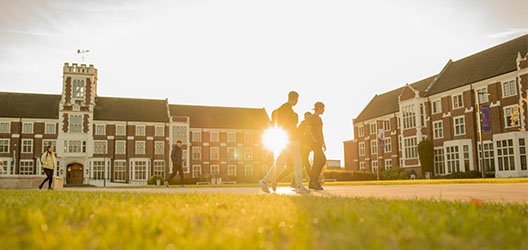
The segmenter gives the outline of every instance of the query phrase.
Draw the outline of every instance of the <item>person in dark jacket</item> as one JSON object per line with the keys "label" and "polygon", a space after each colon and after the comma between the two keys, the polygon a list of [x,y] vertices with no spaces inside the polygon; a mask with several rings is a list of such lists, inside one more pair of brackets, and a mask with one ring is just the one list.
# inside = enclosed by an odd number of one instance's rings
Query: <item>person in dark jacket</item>
{"label": "person in dark jacket", "polygon": [[176,145],[174,145],[172,150],[171,153],[171,158],[173,167],[172,169],[172,173],[167,179],[165,182],[165,185],[168,189],[169,185],[169,181],[175,177],[178,171],[180,175],[180,181],[181,187],[185,187],[184,184],[184,175],[182,165],[183,167],[183,163],[182,159],[183,155],[182,145],[182,141],[178,140]]}
{"label": "person in dark jacket", "polygon": [[322,102],[318,102],[314,104],[314,113],[311,118],[310,125],[309,123],[311,136],[313,143],[312,147],[314,154],[314,160],[311,172],[309,186],[310,189],[323,190],[322,186],[320,184],[319,180],[322,169],[325,166],[327,159],[324,153],[326,151],[326,147],[324,138],[323,133],[323,123],[320,117],[325,111],[325,106]]}

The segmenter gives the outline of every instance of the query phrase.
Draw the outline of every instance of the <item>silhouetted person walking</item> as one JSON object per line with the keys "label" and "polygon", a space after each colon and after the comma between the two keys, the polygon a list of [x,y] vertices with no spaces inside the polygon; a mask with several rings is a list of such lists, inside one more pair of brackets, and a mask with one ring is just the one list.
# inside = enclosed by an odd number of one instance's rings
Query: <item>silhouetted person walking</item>
{"label": "silhouetted person walking", "polygon": [[319,117],[325,112],[325,107],[322,102],[318,102],[314,104],[314,113],[310,120],[310,130],[313,141],[314,160],[311,172],[309,186],[310,189],[323,190],[322,186],[320,184],[319,180],[321,172],[327,160],[324,151],[326,151],[326,147],[325,143],[322,129],[323,125],[322,119]]}
{"label": "silhouetted person walking", "polygon": [[272,118],[274,122],[288,133],[290,141],[285,149],[280,154],[264,178],[258,181],[263,192],[269,193],[268,183],[270,183],[276,179],[284,169],[289,157],[292,161],[295,169],[296,187],[296,192],[301,193],[310,192],[302,184],[302,166],[300,152],[300,142],[297,128],[298,116],[293,110],[293,106],[297,105],[299,94],[292,90],[288,95],[288,101],[272,113]]}
{"label": "silhouetted person walking", "polygon": [[56,165],[56,160],[55,155],[53,151],[53,145],[52,147],[51,145],[46,148],[46,152],[43,153],[40,158],[42,166],[46,175],[46,177],[43,181],[39,186],[39,189],[42,189],[43,185],[48,181],[49,181],[48,186],[48,190],[53,190],[52,186],[54,169],[55,169]]}
{"label": "silhouetted person walking", "polygon": [[169,185],[169,181],[173,179],[176,175],[178,171],[180,175],[180,181],[181,187],[185,187],[184,184],[184,179],[183,166],[182,168],[183,163],[182,159],[183,155],[182,145],[182,141],[178,140],[176,144],[173,148],[171,152],[172,168],[172,173],[167,179],[165,182],[165,185],[168,189]]}

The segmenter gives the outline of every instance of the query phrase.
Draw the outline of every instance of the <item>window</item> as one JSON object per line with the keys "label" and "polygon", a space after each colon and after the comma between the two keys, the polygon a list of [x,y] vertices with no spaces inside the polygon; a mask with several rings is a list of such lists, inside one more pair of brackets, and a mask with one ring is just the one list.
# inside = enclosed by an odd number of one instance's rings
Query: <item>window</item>
{"label": "window", "polygon": [[125,154],[126,146],[126,142],[124,141],[116,141],[115,144],[115,153],[118,154]]}
{"label": "window", "polygon": [[104,179],[105,167],[105,162],[103,161],[93,161],[92,164],[93,176],[91,177],[95,180],[102,180]]}
{"label": "window", "polygon": [[419,107],[420,109],[420,123],[422,127],[425,126],[425,114],[424,105],[422,104],[421,103]]}
{"label": "window", "polygon": [[453,103],[453,109],[457,109],[463,107],[463,98],[462,94],[457,95],[453,96],[452,95]]}
{"label": "window", "polygon": [[114,161],[114,181],[125,181],[126,173],[126,161]]}
{"label": "window", "polygon": [[360,156],[364,156],[365,154],[365,144],[364,142],[360,142],[359,145],[359,154]]}
{"label": "window", "polygon": [[401,119],[399,116],[397,119],[397,128],[400,129],[401,127]]}
{"label": "window", "polygon": [[526,144],[525,139],[521,138],[520,137],[519,141],[520,163],[521,165],[521,170],[527,170],[527,161]]}
{"label": "window", "polygon": [[249,177],[247,176],[252,176],[253,174],[253,166],[251,165],[245,165],[244,168],[244,176]]}
{"label": "window", "polygon": [[199,131],[193,131],[192,134],[192,141],[195,142],[200,142],[202,140],[201,137],[201,132]]}
{"label": "window", "polygon": [[372,123],[371,125],[370,123],[370,134],[376,134],[376,123]]}
{"label": "window", "polygon": [[392,169],[392,160],[390,159],[386,159],[385,162],[385,169],[388,170]]}
{"label": "window", "polygon": [[482,143],[484,148],[484,157],[482,158],[482,148],[480,144],[478,144],[479,154],[478,152],[479,165],[481,165],[482,164],[480,160],[480,159],[483,159],[483,164],[485,167],[487,173],[490,173],[495,172],[494,152],[493,147],[493,143],[491,142],[485,142],[487,143]]}
{"label": "window", "polygon": [[401,152],[403,150],[402,143],[402,137],[400,134],[398,137],[398,141],[399,151]]}
{"label": "window", "polygon": [[236,158],[236,149],[234,147],[231,147],[227,148],[227,159],[230,160],[235,160]]}
{"label": "window", "polygon": [[45,134],[55,134],[56,132],[56,124],[54,123],[46,123],[45,126]]}
{"label": "window", "polygon": [[136,180],[147,180],[147,161],[134,161],[133,179]]}
{"label": "window", "polygon": [[125,125],[116,125],[116,135],[123,136],[127,133],[124,132],[126,131],[125,129]]}
{"label": "window", "polygon": [[21,160],[20,163],[19,174],[22,175],[33,175],[33,172],[34,164],[33,160]]}
{"label": "window", "polygon": [[465,172],[470,171],[470,158],[469,149],[469,145],[463,145],[463,152],[464,166]]}
{"label": "window", "polygon": [[385,138],[384,147],[384,152],[388,153],[391,152],[392,152],[392,148],[391,139],[392,138],[389,137]]}
{"label": "window", "polygon": [[447,173],[449,174],[455,172],[460,172],[459,150],[458,146],[449,146],[447,147],[446,148],[446,153]]}
{"label": "window", "polygon": [[85,92],[85,84],[84,80],[73,80],[73,82],[72,95],[74,99],[80,99],[84,98]]}
{"label": "window", "polygon": [[162,126],[156,126],[155,129],[155,136],[164,136],[164,129],[166,129]]}
{"label": "window", "polygon": [[513,106],[504,107],[504,111],[505,125],[506,128],[515,127],[519,126],[519,110],[517,105],[511,105]]}
{"label": "window", "polygon": [[156,141],[155,144],[155,154],[160,155],[164,155],[165,152],[164,143],[163,141]]}
{"label": "window", "polygon": [[136,141],[135,144],[135,154],[145,154],[145,146],[146,142],[144,141]]}
{"label": "window", "polygon": [[43,145],[42,150],[42,152],[45,152],[48,146],[53,146],[54,151],[55,153],[56,145],[56,141],[54,140],[43,140],[42,147]]}
{"label": "window", "polygon": [[6,161],[2,161],[4,162],[0,162],[0,175],[7,175],[11,173],[10,167],[8,166],[8,162]]}
{"label": "window", "polygon": [[23,139],[22,142],[22,153],[33,153],[33,140],[31,139]]}
{"label": "window", "polygon": [[81,115],[70,115],[69,128],[69,132],[74,133],[81,133],[82,131],[83,119]]}
{"label": "window", "polygon": [[228,132],[227,135],[227,142],[236,142],[236,132]]}
{"label": "window", "polygon": [[414,109],[414,105],[407,105],[409,106],[405,106],[402,108],[403,116],[403,125],[404,129],[413,128],[416,126],[416,115]]}
{"label": "window", "polygon": [[219,140],[219,132],[217,131],[211,131],[210,134],[210,141],[213,142],[218,142]]}
{"label": "window", "polygon": [[155,160],[154,163],[153,175],[158,175],[165,178],[165,161],[163,160]]}
{"label": "window", "polygon": [[22,133],[33,133],[33,123],[23,123],[23,128]]}
{"label": "window", "polygon": [[188,135],[186,126],[173,126],[172,129],[173,135],[172,133],[173,138],[172,139],[173,143],[178,142],[176,141],[180,140],[184,143],[188,142],[187,141],[187,135]]}
{"label": "window", "polygon": [[85,153],[86,151],[86,141],[74,140],[68,140],[70,141],[65,141],[64,147],[64,151],[66,152],[73,153]]}
{"label": "window", "polygon": [[377,160],[373,160],[372,162],[371,160],[371,164],[372,168],[371,169],[373,173],[377,172],[378,167],[378,163]]}
{"label": "window", "polygon": [[219,160],[220,156],[219,158],[219,148],[217,147],[211,147],[210,150],[210,160]]}
{"label": "window", "polygon": [[461,117],[455,117],[454,120],[454,135],[456,136],[460,135],[464,135],[465,133],[465,121],[464,116],[459,116]]}
{"label": "window", "polygon": [[97,123],[96,128],[95,134],[98,135],[105,135],[106,131],[106,125],[102,124],[98,124]]}
{"label": "window", "polygon": [[245,147],[245,152],[244,150],[245,156],[245,160],[252,160],[253,158],[253,148],[251,147]]}
{"label": "window", "polygon": [[107,142],[105,141],[94,141],[94,154],[106,154],[107,152]]}
{"label": "window", "polygon": [[136,125],[136,134],[134,135],[139,136],[145,136],[145,126],[143,125]]}
{"label": "window", "polygon": [[228,176],[237,176],[237,170],[236,172],[237,166],[235,165],[228,165]]}
{"label": "window", "polygon": [[9,151],[10,139],[0,139],[0,153],[9,153]]}
{"label": "window", "polygon": [[370,143],[371,154],[377,154],[378,151],[377,146],[377,140],[375,139],[373,140],[371,140]]}
{"label": "window", "polygon": [[498,169],[500,171],[511,171],[515,170],[514,150],[513,143],[513,139],[509,139],[507,140],[500,140],[496,142],[497,148]]}
{"label": "window", "polygon": [[193,165],[192,168],[192,178],[199,178],[202,174],[202,172],[201,165]]}
{"label": "window", "polygon": [[193,147],[192,150],[192,159],[195,160],[201,160],[202,158],[202,148],[200,147]]}
{"label": "window", "polygon": [[441,100],[437,100],[432,102],[432,113],[435,114],[440,113],[442,111],[441,106]]}
{"label": "window", "polygon": [[443,138],[443,121],[437,121],[433,122],[433,137],[434,139]]}
{"label": "window", "polygon": [[10,133],[10,123],[8,122],[1,122],[0,125],[0,133]]}
{"label": "window", "polygon": [[358,129],[358,135],[359,137],[363,137],[364,135],[364,126],[359,126]]}
{"label": "window", "polygon": [[187,166],[188,158],[188,154],[187,156],[188,150],[183,150],[182,155],[182,165],[184,166],[182,166],[184,173],[190,173],[189,171],[189,167]]}
{"label": "window", "polygon": [[436,148],[438,149],[434,149],[434,174],[436,175],[440,175],[445,174],[444,161],[444,149],[442,148]]}
{"label": "window", "polygon": [[365,163],[366,162],[360,162],[359,165],[360,170],[359,168],[360,171],[365,171],[366,170]]}
{"label": "window", "polygon": [[253,138],[251,133],[244,133],[244,143],[252,143],[253,140],[251,139]]}
{"label": "window", "polygon": [[510,80],[512,81],[505,82],[504,81],[502,85],[503,87],[503,96],[506,97],[513,96],[517,94],[516,85],[515,80]]}
{"label": "window", "polygon": [[210,172],[211,176],[219,176],[220,174],[219,165],[211,165],[210,168],[211,174]]}
{"label": "window", "polygon": [[404,140],[405,154],[405,158],[408,159],[415,159],[418,157],[417,148],[417,139],[416,137],[412,137],[410,138],[405,138]]}
{"label": "window", "polygon": [[390,120],[384,120],[386,121],[382,121],[384,131],[389,131],[391,129],[390,126]]}
{"label": "window", "polygon": [[485,94],[489,93],[487,91],[487,87],[485,87],[483,88],[478,89],[476,90],[478,97],[479,101],[479,105],[481,103],[485,103],[489,101],[488,97],[489,96]]}

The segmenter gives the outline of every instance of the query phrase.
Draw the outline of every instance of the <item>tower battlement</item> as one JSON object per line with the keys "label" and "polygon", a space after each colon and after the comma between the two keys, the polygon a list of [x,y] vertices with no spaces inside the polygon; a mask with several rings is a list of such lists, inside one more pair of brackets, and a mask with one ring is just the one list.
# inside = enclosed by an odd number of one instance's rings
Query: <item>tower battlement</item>
{"label": "tower battlement", "polygon": [[94,66],[93,64],[85,65],[87,64],[82,64],[72,63],[71,65],[67,62],[65,62],[63,68],[63,72],[64,74],[68,73],[81,74],[86,74],[93,75],[97,76],[97,70]]}

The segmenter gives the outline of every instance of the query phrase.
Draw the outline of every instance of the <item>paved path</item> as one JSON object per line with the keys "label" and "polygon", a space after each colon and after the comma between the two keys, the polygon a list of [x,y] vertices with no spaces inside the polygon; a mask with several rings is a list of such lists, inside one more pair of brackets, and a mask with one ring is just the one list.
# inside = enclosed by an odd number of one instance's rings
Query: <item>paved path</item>
{"label": "paved path", "polygon": [[[370,197],[392,199],[422,199],[470,201],[473,199],[479,199],[485,202],[512,203],[528,203],[528,183],[500,183],[496,184],[484,183],[479,184],[436,184],[414,185],[375,185],[353,186],[325,186],[325,191],[313,191],[309,195],[328,197]],[[258,187],[201,187],[199,188],[66,188],[63,190],[82,191],[132,192],[147,193],[192,193],[196,192],[205,193],[219,193],[224,192],[229,193],[252,194],[263,194]],[[276,194],[297,195],[290,187],[278,187]]]}

